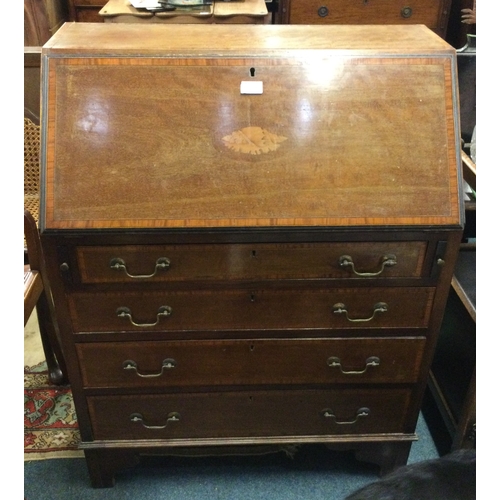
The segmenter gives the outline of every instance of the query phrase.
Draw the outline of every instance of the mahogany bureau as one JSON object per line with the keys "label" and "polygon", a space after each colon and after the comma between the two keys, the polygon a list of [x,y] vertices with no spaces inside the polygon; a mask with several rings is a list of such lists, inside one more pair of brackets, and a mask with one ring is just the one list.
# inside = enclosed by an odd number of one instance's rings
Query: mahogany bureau
{"label": "mahogany bureau", "polygon": [[77,414],[92,486],[113,486],[115,472],[136,462],[141,455],[191,447],[223,448],[314,443],[355,451],[358,457],[381,465],[382,474],[407,461],[461,238],[463,222],[455,50],[425,26],[203,26],[75,23],[64,25],[42,49],[42,185],[41,232]]}

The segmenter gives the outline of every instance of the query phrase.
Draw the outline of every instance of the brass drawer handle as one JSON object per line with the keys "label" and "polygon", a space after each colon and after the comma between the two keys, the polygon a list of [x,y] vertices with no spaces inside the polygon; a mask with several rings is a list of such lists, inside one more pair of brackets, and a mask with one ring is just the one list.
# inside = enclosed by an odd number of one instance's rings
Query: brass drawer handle
{"label": "brass drawer handle", "polygon": [[354,263],[352,257],[348,255],[342,255],[339,259],[339,264],[341,268],[351,267],[353,272],[358,276],[365,277],[371,277],[380,275],[386,267],[394,267],[397,263],[397,259],[395,255],[391,254],[387,254],[382,257],[381,267],[379,271],[373,272],[362,272],[356,271]]}
{"label": "brass drawer handle", "polygon": [[133,422],[140,422],[145,428],[150,429],[165,429],[169,423],[180,422],[180,414],[177,412],[172,412],[167,415],[167,419],[165,425],[147,425],[144,421],[142,414],[138,413],[134,413],[130,415],[130,420]]}
{"label": "brass drawer handle", "polygon": [[163,373],[165,369],[171,369],[175,368],[176,364],[175,360],[171,358],[168,358],[163,360],[160,372],[158,373],[148,374],[140,373],[137,366],[136,362],[132,360],[128,360],[124,361],[122,366],[124,370],[134,370],[139,377],[146,378],[153,378],[160,377]]}
{"label": "brass drawer handle", "polygon": [[366,318],[350,318],[348,311],[343,303],[336,303],[333,307],[333,314],[341,314],[345,313],[347,320],[351,322],[368,322],[375,318],[376,313],[382,313],[387,312],[388,308],[387,304],[383,302],[378,302],[380,303],[375,304],[374,308],[373,313],[370,317]]}
{"label": "brass drawer handle", "polygon": [[362,407],[357,410],[356,417],[352,420],[345,421],[337,420],[337,418],[331,409],[328,408],[321,411],[324,418],[332,418],[337,425],[351,425],[356,423],[360,418],[364,418],[370,416],[370,409],[366,407]]}
{"label": "brass drawer handle", "polygon": [[161,317],[166,317],[172,315],[172,308],[169,306],[161,306],[158,310],[156,322],[152,323],[136,323],[132,318],[131,310],[127,307],[119,307],[116,311],[117,316],[121,318],[128,318],[131,324],[138,327],[151,327],[156,326],[159,322]]}
{"label": "brass drawer handle", "polygon": [[363,374],[367,371],[368,367],[375,367],[380,365],[380,360],[377,356],[372,356],[366,359],[365,369],[358,371],[345,371],[343,370],[340,358],[336,357],[329,357],[327,361],[328,366],[334,368],[338,367],[343,374],[348,375],[358,375]]}
{"label": "brass drawer handle", "polygon": [[147,275],[133,275],[128,272],[126,264],[124,260],[120,258],[112,258],[109,264],[110,268],[114,270],[121,271],[123,270],[128,277],[135,279],[144,279],[151,278],[155,276],[159,270],[168,270],[170,266],[170,261],[167,257],[162,257],[157,259],[155,266],[154,273]]}

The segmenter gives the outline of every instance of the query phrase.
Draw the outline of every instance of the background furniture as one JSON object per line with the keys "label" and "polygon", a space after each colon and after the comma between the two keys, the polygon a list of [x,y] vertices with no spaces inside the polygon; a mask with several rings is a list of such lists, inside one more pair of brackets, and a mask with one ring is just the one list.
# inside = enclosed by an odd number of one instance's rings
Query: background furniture
{"label": "background furniture", "polygon": [[397,2],[391,0],[280,0],[277,11],[277,22],[283,24],[376,24],[395,25],[424,24],[445,39],[451,4],[452,0],[411,0],[403,2]]}
{"label": "background furniture", "polygon": [[[40,167],[40,69],[41,47],[25,47],[24,50],[24,208],[29,211],[34,220],[38,225],[40,197],[40,188],[39,183]],[[25,248],[25,259],[27,262],[27,252]]]}
{"label": "background furniture", "polygon": [[24,125],[24,208],[29,210],[36,222],[38,222],[40,194],[39,185],[39,175],[40,171],[39,167],[40,145],[40,127],[35,116],[30,111],[25,108]]}
{"label": "background furniture", "polygon": [[[428,395],[426,394],[423,411],[441,455],[455,449],[475,447],[476,437],[476,379],[475,375],[476,359],[476,260],[475,223],[473,228],[465,228],[466,239],[462,242],[454,274],[430,374]],[[468,155],[462,153],[464,178],[476,193],[476,167]],[[466,211],[475,211],[475,196],[465,203]]]}
{"label": "background furniture", "polygon": [[68,20],[76,22],[104,22],[104,19],[99,15],[99,11],[107,4],[107,0],[67,0],[68,6]]}
{"label": "background furniture", "polygon": [[[458,49],[464,46],[467,34],[475,34],[475,26],[469,26],[461,23],[461,9],[472,7],[474,0],[412,0],[408,2],[397,3],[391,0],[357,0],[353,1],[337,0],[319,1],[315,4],[305,0],[267,0],[266,5],[273,24],[411,24],[424,24],[444,38],[453,46]],[[108,0],[67,0],[67,20],[81,22],[103,22],[107,17],[99,13],[108,4]],[[235,3],[216,0],[219,4]],[[242,5],[246,2],[235,2]]]}
{"label": "background furniture", "polygon": [[24,46],[42,46],[59,28],[68,18],[67,8],[65,0],[24,0]]}
{"label": "background furniture", "polygon": [[40,112],[40,74],[41,46],[36,47],[24,47],[24,102],[25,116],[31,117],[32,122],[39,126]]}
{"label": "background furniture", "polygon": [[235,26],[225,25],[97,24],[90,30],[78,22],[62,27],[43,48],[44,133],[42,234],[86,460],[94,487],[112,487],[116,470],[136,463],[140,456],[176,448],[315,443],[356,451],[358,458],[379,464],[383,474],[407,462],[462,235],[463,209],[456,83],[454,79],[455,50],[424,26]]}
{"label": "background furniture", "polygon": [[24,233],[27,247],[28,261],[24,268],[24,326],[35,309],[38,321],[42,345],[46,360],[50,382],[57,385],[67,382],[67,371],[59,340],[53,302],[45,267],[44,257],[42,251],[38,229],[34,219],[28,211],[24,209]]}
{"label": "background furniture", "polygon": [[178,23],[195,24],[199,23],[234,24],[271,24],[272,16],[268,11],[264,0],[246,0],[242,2],[233,2],[217,1],[210,5],[188,9],[178,9],[174,11],[166,11],[153,13],[149,11],[136,9],[126,0],[109,0],[99,13],[105,22],[122,23],[138,23],[142,22],[151,23]]}
{"label": "background furniture", "polygon": [[[476,401],[475,378],[476,335],[475,272],[475,250],[464,249],[460,253],[439,339],[429,381],[430,396],[424,407],[424,413],[442,454],[458,448],[468,448],[475,447],[476,433]],[[435,417],[441,417],[445,427],[446,434],[440,430]],[[432,404],[436,405],[440,415],[436,416]]]}

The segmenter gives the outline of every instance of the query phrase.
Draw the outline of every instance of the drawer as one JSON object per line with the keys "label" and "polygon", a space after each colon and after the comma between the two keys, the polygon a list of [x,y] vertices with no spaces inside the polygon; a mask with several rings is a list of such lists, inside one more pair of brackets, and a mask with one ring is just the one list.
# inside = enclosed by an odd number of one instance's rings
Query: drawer
{"label": "drawer", "polygon": [[99,15],[99,11],[107,4],[107,0],[69,0],[70,4],[70,17],[75,17],[70,19],[70,21],[85,22],[103,22],[103,18]]}
{"label": "drawer", "polygon": [[104,22],[104,19],[100,16],[99,11],[103,8],[99,6],[94,7],[76,7],[75,21],[79,22],[94,23]]}
{"label": "drawer", "polygon": [[368,278],[385,277],[412,278],[421,276],[427,241],[409,241],[405,242],[358,242],[303,244],[239,244],[136,246],[89,246],[77,247],[76,255],[82,283],[160,282],[167,281],[178,282],[196,280],[234,280],[327,278]]}
{"label": "drawer", "polygon": [[141,439],[212,438],[282,436],[314,436],[403,432],[405,413],[409,407],[411,389],[380,389],[376,390],[360,389],[340,389],[333,391],[254,391],[174,394],[170,395],[92,396],[87,398],[91,418],[94,440],[115,439]]}
{"label": "drawer", "polygon": [[105,6],[107,2],[106,0],[70,0],[71,2],[76,8],[81,7],[87,7],[92,6],[99,7],[101,8]]}
{"label": "drawer", "polygon": [[384,339],[370,338],[344,339],[312,339],[252,340],[119,342],[82,343],[76,345],[84,386],[88,388],[181,387],[191,386],[287,384],[368,383],[413,383],[417,380],[425,343],[425,337]]}
{"label": "drawer", "polygon": [[290,0],[290,24],[297,24],[418,24],[423,24],[432,29],[441,28],[440,23],[444,8],[443,1],[429,0],[408,0],[404,2],[394,2],[394,0],[379,0],[375,1],[329,0],[314,1],[308,0]]}
{"label": "drawer", "polygon": [[167,292],[113,292],[73,293],[68,296],[70,312],[75,332],[156,331],[178,331],[292,329],[327,329],[394,328],[427,328],[435,290],[431,287],[371,287],[364,288],[314,289],[218,290],[177,291]]}

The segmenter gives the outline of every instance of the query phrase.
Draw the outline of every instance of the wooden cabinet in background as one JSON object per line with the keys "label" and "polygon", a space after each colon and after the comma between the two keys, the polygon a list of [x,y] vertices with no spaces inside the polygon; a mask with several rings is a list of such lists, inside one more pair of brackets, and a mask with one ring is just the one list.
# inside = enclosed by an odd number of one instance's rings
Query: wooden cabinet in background
{"label": "wooden cabinet in background", "polygon": [[423,24],[444,38],[446,33],[450,9],[451,0],[316,0],[278,0],[279,4],[275,22],[283,24],[374,24],[395,25]]}
{"label": "wooden cabinet in background", "polygon": [[108,0],[68,0],[69,18],[70,21],[83,22],[104,22],[102,17],[99,15],[99,11],[105,6]]}
{"label": "wooden cabinet in background", "polygon": [[41,47],[24,47],[24,103],[25,115],[28,114],[35,123],[39,125],[40,113],[40,88],[41,54]]}
{"label": "wooden cabinet in background", "polygon": [[24,47],[38,47],[43,45],[60,27],[64,22],[68,20],[68,14],[65,0],[24,0]]}

